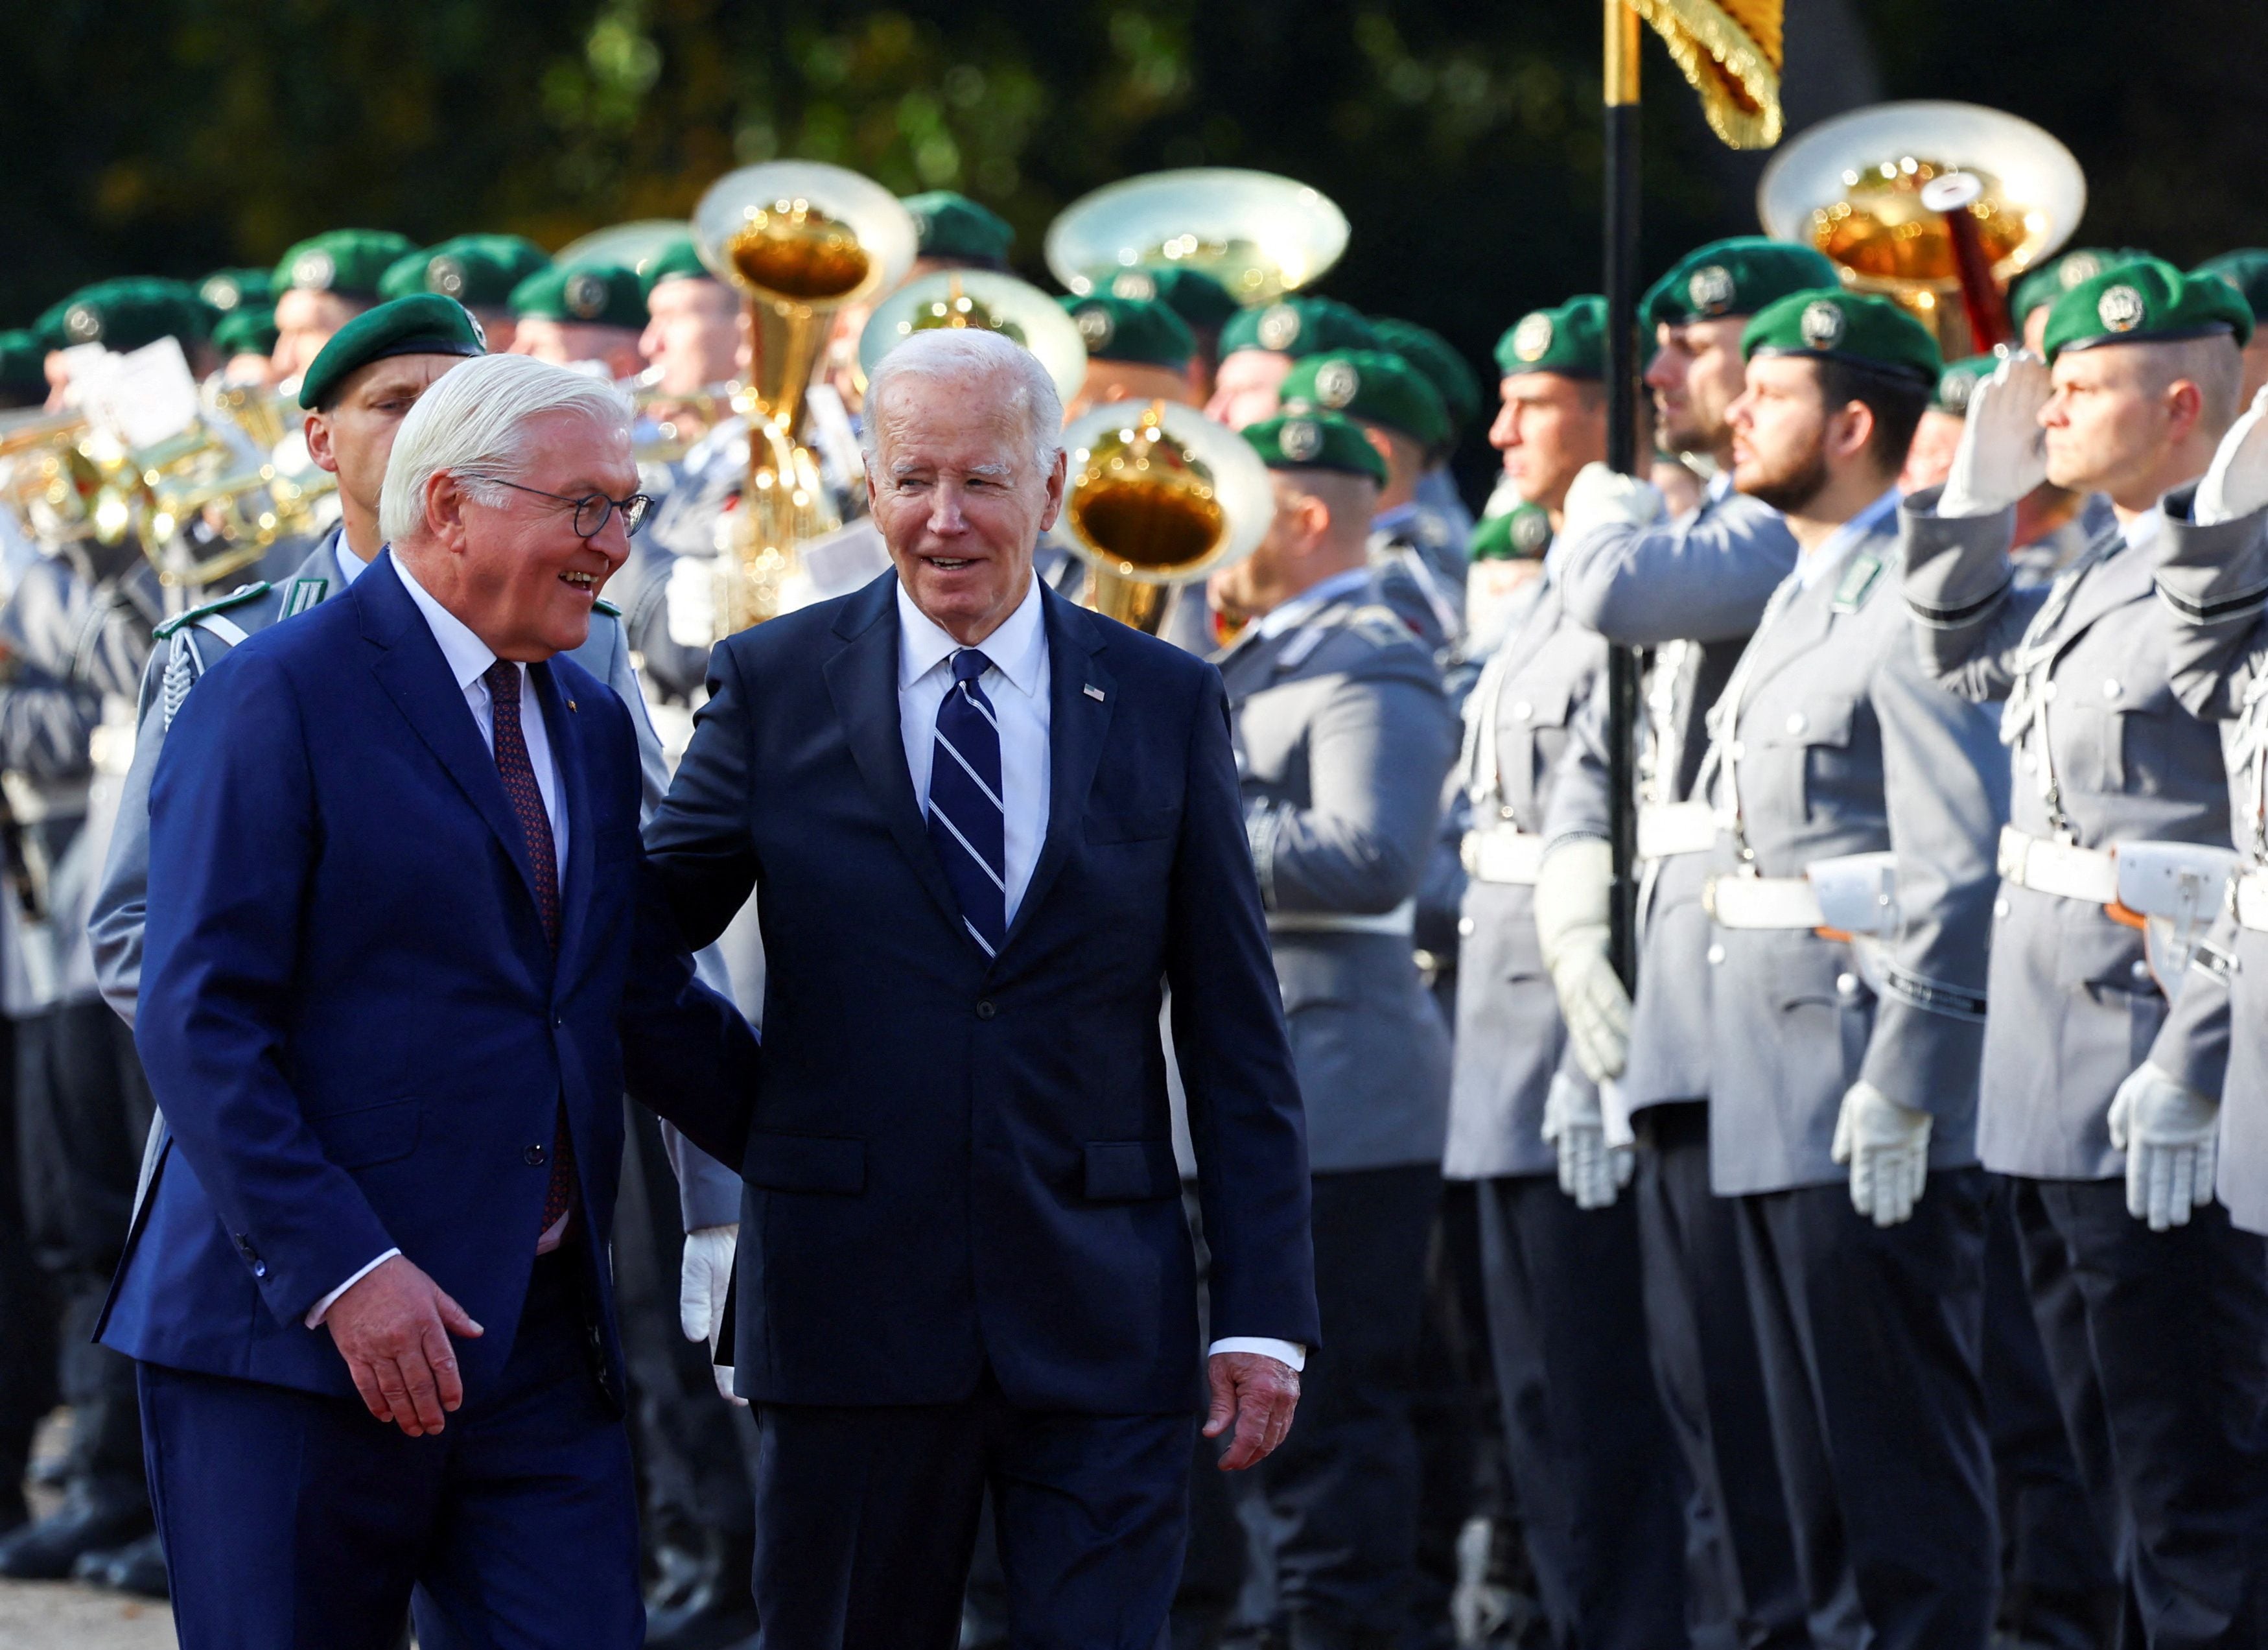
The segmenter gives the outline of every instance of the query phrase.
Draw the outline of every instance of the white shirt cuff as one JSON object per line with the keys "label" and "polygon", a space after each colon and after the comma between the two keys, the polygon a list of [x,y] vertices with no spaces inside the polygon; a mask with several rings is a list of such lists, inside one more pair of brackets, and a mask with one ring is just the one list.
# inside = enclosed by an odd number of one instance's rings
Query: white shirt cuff
{"label": "white shirt cuff", "polygon": [[311,1330],[319,1328],[331,1307],[342,1295],[386,1261],[402,1253],[398,1248],[393,1248],[373,1258],[316,1302],[305,1317],[304,1323]]}
{"label": "white shirt cuff", "polygon": [[1267,1356],[1285,1364],[1297,1373],[1304,1370],[1306,1350],[1301,1344],[1269,1337],[1232,1337],[1214,1341],[1208,1349],[1208,1357],[1227,1352],[1250,1352]]}

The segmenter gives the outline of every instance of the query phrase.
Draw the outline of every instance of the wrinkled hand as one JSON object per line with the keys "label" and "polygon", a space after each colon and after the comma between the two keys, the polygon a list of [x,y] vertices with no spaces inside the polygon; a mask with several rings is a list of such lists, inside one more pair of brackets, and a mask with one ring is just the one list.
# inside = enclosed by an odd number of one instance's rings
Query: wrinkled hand
{"label": "wrinkled hand", "polygon": [[713,1361],[718,1352],[733,1269],[738,1228],[737,1222],[699,1228],[685,1235],[681,1264],[679,1307],[681,1333],[691,1342],[706,1342],[711,1351],[713,1375],[721,1396],[744,1408],[747,1403],[733,1392],[733,1366]]}
{"label": "wrinkled hand", "polygon": [[681,647],[706,649],[715,639],[717,567],[713,561],[706,557],[681,556],[672,565],[665,587],[664,604],[667,635],[672,642]]}
{"label": "wrinkled hand", "polygon": [[2053,392],[2049,370],[2037,357],[2021,350],[2006,357],[1991,375],[1974,386],[1962,433],[1937,509],[1940,518],[1986,516],[2013,505],[2046,481],[2044,433],[2038,418]]}
{"label": "wrinkled hand", "polygon": [[1543,1114],[1541,1138],[1557,1150],[1560,1188],[1585,1212],[1609,1207],[1631,1178],[1635,1162],[1633,1148],[1626,1145],[1609,1145],[1602,1102],[1596,1089],[1559,1072],[1552,1078]]}
{"label": "wrinkled hand", "polygon": [[1663,493],[1653,484],[1636,476],[1626,475],[1599,461],[1585,464],[1570,486],[1563,506],[1562,538],[1571,545],[1589,530],[1609,525],[1644,526],[1660,519],[1666,509]]}
{"label": "wrinkled hand", "polygon": [[455,1411],[463,1403],[463,1385],[450,1337],[479,1337],[484,1330],[421,1269],[398,1254],[381,1263],[334,1301],[323,1319],[370,1413],[382,1422],[392,1421],[411,1438],[442,1433],[445,1411]]}
{"label": "wrinkled hand", "polygon": [[2157,1232],[2189,1223],[2194,1207],[2214,1201],[2219,1101],[2213,1097],[2181,1084],[2155,1065],[2146,1062],[2122,1082],[2114,1097],[2109,1118],[2111,1144],[2127,1154],[2126,1177],[2129,1212]]}
{"label": "wrinkled hand", "polygon": [[1218,1462],[1221,1471],[1236,1471],[1253,1466],[1275,1450],[1290,1428],[1300,1393],[1300,1374],[1285,1363],[1259,1352],[1226,1352],[1210,1356],[1207,1367],[1211,1404],[1202,1434],[1211,1439],[1234,1428],[1231,1442]]}
{"label": "wrinkled hand", "polygon": [[2195,496],[2191,516],[2198,525],[2210,525],[2235,519],[2268,505],[2268,387],[2264,387],[2224,436]]}
{"label": "wrinkled hand", "polygon": [[1894,1101],[1872,1085],[1862,1081],[1852,1086],[1842,1103],[1830,1151],[1833,1162],[1849,1166],[1852,1202],[1858,1212],[1883,1228],[1908,1220],[1925,1188],[1932,1123],[1931,1114]]}

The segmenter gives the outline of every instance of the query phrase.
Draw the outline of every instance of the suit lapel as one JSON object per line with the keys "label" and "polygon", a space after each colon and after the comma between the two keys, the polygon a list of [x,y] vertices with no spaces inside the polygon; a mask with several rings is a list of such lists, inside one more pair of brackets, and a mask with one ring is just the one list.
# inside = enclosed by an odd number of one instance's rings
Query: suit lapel
{"label": "suit lapel", "polygon": [[1004,958],[1028,924],[1078,837],[1116,698],[1115,678],[1102,667],[1099,655],[1104,644],[1096,621],[1051,590],[1043,591],[1043,609],[1049,648],[1050,771],[1048,827],[1035,869],[1001,949]]}
{"label": "suit lapel", "polygon": [[563,966],[573,956],[583,934],[595,873],[595,841],[588,766],[583,744],[579,707],[563,696],[548,662],[533,666],[528,672],[545,719],[545,732],[559,781],[560,804],[566,811],[568,828],[568,859],[560,873],[561,929],[557,955]]}

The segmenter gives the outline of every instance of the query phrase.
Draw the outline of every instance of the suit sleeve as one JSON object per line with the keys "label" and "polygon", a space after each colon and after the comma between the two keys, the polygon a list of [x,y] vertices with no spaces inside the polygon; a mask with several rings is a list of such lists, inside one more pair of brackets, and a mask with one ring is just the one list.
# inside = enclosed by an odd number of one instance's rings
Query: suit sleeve
{"label": "suit sleeve", "polygon": [[660,892],[689,947],[702,948],[717,940],[756,885],[758,867],[747,819],[753,779],[751,707],[733,646],[726,643],[712,653],[708,700],[696,717],[695,732],[666,796],[644,830],[646,851]]}
{"label": "suit sleeve", "polygon": [[178,716],[158,762],[151,793],[151,888],[136,1045],[174,1139],[259,1285],[261,1300],[282,1324],[297,1327],[318,1300],[394,1243],[353,1178],[328,1160],[306,1120],[284,1069],[284,1035],[320,828],[296,690],[282,670],[263,655],[234,655],[210,673]]}
{"label": "suit sleeve", "polygon": [[1874,676],[1873,696],[1881,735],[1884,784],[1902,921],[1859,1077],[1896,1101],[1945,1118],[1970,1114],[1975,1108],[1985,1005],[1986,962],[1999,882],[1995,855],[1999,828],[2007,817],[2009,763],[1989,713],[1925,679],[1918,660],[1895,636]]}
{"label": "suit sleeve", "polygon": [[1778,513],[1755,501],[1735,497],[1680,521],[1646,526],[1603,524],[1587,532],[1557,557],[1565,611],[1619,645],[1659,645],[1681,638],[1705,642],[1742,638],[1753,631],[1770,596],[1795,565],[1799,549]]}
{"label": "suit sleeve", "polygon": [[[718,1165],[741,1162],[758,1080],[759,1050],[755,1035],[733,1004],[701,981],[652,866],[640,864],[632,961],[619,1019],[625,1082],[630,1093]],[[679,1168],[679,1153],[672,1152],[673,1168]]]}
{"label": "suit sleeve", "polygon": [[1254,872],[1242,826],[1226,693],[1218,673],[1207,667],[1192,711],[1182,821],[1167,900],[1167,976],[1171,995],[1174,1050],[1183,1080],[1205,1233],[1211,1253],[1211,1337],[1272,1337],[1314,1347],[1322,1339],[1314,1288],[1304,1118]]}
{"label": "suit sleeve", "polygon": [[2157,546],[2156,590],[2161,600],[2176,616],[2171,636],[2171,682],[2177,697],[2194,716],[2205,720],[2234,720],[2268,667],[2268,626],[2261,618],[2268,605],[2268,510],[2207,527],[2186,519],[2192,494],[2185,489],[2167,499],[2168,524]]}
{"label": "suit sleeve", "polygon": [[2014,527],[2014,508],[1975,518],[1943,518],[1935,512],[1940,490],[1929,489],[1911,495],[1900,506],[1900,559],[1904,568],[1904,594],[1912,622],[1913,645],[1926,675],[1964,699],[1977,703],[2005,701],[2016,680],[2015,653],[2027,627],[2046,599],[2046,589],[2016,591],[2010,553]]}

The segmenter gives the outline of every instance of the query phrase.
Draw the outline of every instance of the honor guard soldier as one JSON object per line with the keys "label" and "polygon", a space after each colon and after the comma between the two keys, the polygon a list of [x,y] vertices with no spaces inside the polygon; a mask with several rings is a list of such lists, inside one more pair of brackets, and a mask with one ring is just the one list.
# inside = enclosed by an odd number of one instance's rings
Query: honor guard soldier
{"label": "honor guard soldier", "polygon": [[560,365],[597,361],[614,379],[631,379],[644,368],[638,343],[649,320],[644,291],[635,271],[616,264],[592,263],[549,268],[529,276],[512,289],[509,301],[515,324],[511,352]]}
{"label": "honor guard soldier", "polygon": [[2268,380],[2268,335],[2258,324],[2268,313],[2268,249],[2240,249],[2209,259],[2191,273],[2217,277],[2237,291],[2252,311],[2256,324],[2253,336],[2244,348],[2244,378],[2240,404],[2249,407]]}
{"label": "honor guard soldier", "polygon": [[[2191,1088],[2168,1001],[2195,973],[2187,966],[2231,863],[2229,799],[2219,726],[2191,715],[2175,691],[2176,617],[2153,596],[2154,549],[2167,527],[2159,498],[2203,473],[2235,415],[2251,310],[2228,285],[2144,258],[2077,283],[2055,301],[2043,339],[2048,364],[2014,357],[1974,391],[1962,446],[1942,493],[1910,499],[1904,512],[1906,593],[1922,658],[1939,680],[1977,700],[2005,699],[1999,734],[2014,754],[2013,821],[2002,835],[1979,1142],[1986,1166],[2007,1175],[2049,1361],[2092,1497],[2112,1514],[2132,1620],[2153,1646],[2253,1643],[2261,1630],[2255,1528],[2268,1484],[2258,1419],[2268,1399],[2268,1256],[2211,1198],[2216,1094]],[[2016,591],[2006,562],[2014,504],[2041,482],[2108,494],[2118,519],[2045,590]]]}
{"label": "honor guard soldier", "polygon": [[1250,838],[1307,1113],[1316,1277],[1325,1339],[1307,1354],[1307,1402],[1281,1448],[1253,1474],[1266,1515],[1256,1520],[1293,1650],[1384,1649],[1402,1643],[1416,1530],[1418,1467],[1409,1411],[1429,1234],[1438,1196],[1449,1059],[1447,1033],[1418,976],[1411,945],[1413,908],[1456,738],[1434,663],[1373,594],[1366,540],[1386,465],[1348,420],[1319,413],[1263,421],[1245,431],[1272,472],[1277,512],[1258,549],[1226,574],[1229,599],[1255,619],[1219,663],[1228,690]]}
{"label": "honor guard soldier", "polygon": [[214,363],[210,340],[212,313],[186,284],[161,277],[131,276],[103,281],[74,292],[43,313],[31,328],[46,350],[45,369],[50,389],[49,409],[63,410],[70,380],[69,350],[95,343],[115,354],[126,354],[169,335],[179,344],[193,376],[202,377]]}
{"label": "honor guard soldier", "polygon": [[1431,380],[1402,357],[1383,351],[1355,350],[1314,355],[1297,363],[1278,390],[1285,412],[1330,410],[1352,421],[1387,462],[1388,478],[1372,527],[1372,563],[1382,599],[1441,660],[1462,633],[1463,537],[1452,523],[1415,500],[1416,487],[1448,433],[1447,414]]}
{"label": "honor guard soldier", "polygon": [[1974,1129],[1995,830],[2005,815],[2007,769],[1986,713],[1940,688],[1921,670],[1896,588],[1895,480],[1942,361],[1925,328],[1889,299],[1834,290],[1794,293],[1764,307],[1743,332],[1747,387],[1730,409],[1735,488],[1781,511],[1802,555],[1773,596],[1709,718],[1712,740],[1699,783],[1720,822],[1715,871],[1703,894],[1712,921],[1710,1131],[1714,1190],[1734,1198],[1774,1439],[1814,1643],[1852,1646],[1982,1646],[1992,1630],[1998,1580],[1993,1495],[1981,1384],[1985,1175],[1977,1167]]}
{"label": "honor guard soldier", "polygon": [[2146,252],[2130,248],[2080,248],[2069,250],[2029,271],[2010,288],[2010,310],[2025,349],[2036,357],[2043,354],[2043,339],[2049,315],[2056,301],[2073,287],[2113,268],[2149,256]]}
{"label": "honor guard soldier", "polygon": [[1771,596],[1796,564],[1798,545],[1776,508],[1734,489],[1730,409],[1746,385],[1742,335],[1754,314],[1787,294],[1833,284],[1834,266],[1815,251],[1754,237],[1704,245],[1673,266],[1642,298],[1639,313],[1656,344],[1645,372],[1663,446],[1705,457],[1716,468],[1697,508],[1672,517],[1653,487],[1588,465],[1569,491],[1557,575],[1569,615],[1614,644],[1645,648],[1644,751],[1640,758],[1638,989],[1630,1007],[1602,954],[1611,866],[1606,698],[1595,694],[1586,703],[1543,828],[1550,849],[1538,889],[1544,958],[1553,969],[1578,1059],[1593,1080],[1611,1081],[1616,1130],[1635,1131],[1637,1212],[1648,1335],[1662,1404],[1692,1479],[1689,1617],[1747,1645],[1800,1644],[1805,1628],[1731,1204],[1712,1195],[1710,1180],[1710,923],[1701,898],[1716,843],[1716,820],[1695,784],[1708,741],[1704,722]]}
{"label": "honor guard soldier", "polygon": [[[1469,541],[1463,637],[1458,667],[1472,670],[1493,653],[1541,592],[1544,557],[1554,539],[1548,514],[1539,507],[1522,502],[1478,522]],[[1454,695],[1462,705],[1463,692]]]}
{"label": "honor guard soldier", "polygon": [[1189,328],[1195,347],[1189,371],[1197,405],[1201,407],[1211,394],[1222,328],[1241,308],[1218,279],[1203,271],[1178,265],[1120,270],[1103,290],[1111,297],[1161,302]]}
{"label": "honor guard soldier", "polygon": [[[1647,1370],[1636,1216],[1618,1194],[1631,1168],[1629,1150],[1605,1140],[1596,1087],[1576,1064],[1537,939],[1544,821],[1572,721],[1602,681],[1607,647],[1594,631],[1566,621],[1553,563],[1548,560],[1535,596],[1490,659],[1467,702],[1459,777],[1470,814],[1462,851],[1468,880],[1460,929],[1454,1070],[1444,1175],[1476,1183],[1488,1325],[1514,1492],[1554,1643],[1631,1647],[1679,1642],[1683,1636],[1683,1549],[1670,1445]],[[1557,507],[1577,468],[1605,450],[1603,301],[1592,297],[1534,313],[1511,330],[1503,344],[1505,408],[1493,438],[1528,460],[1539,510]]]}
{"label": "honor guard soldier", "polygon": [[1065,405],[1065,422],[1069,424],[1097,406],[1119,402],[1159,401],[1197,407],[1202,403],[1192,376],[1197,342],[1188,325],[1162,299],[1134,298],[1107,292],[1058,300],[1077,327],[1087,357],[1086,375],[1080,388]]}
{"label": "honor guard soldier", "polygon": [[1461,495],[1449,460],[1463,433],[1470,428],[1483,409],[1483,392],[1479,379],[1463,356],[1440,335],[1410,321],[1374,317],[1372,323],[1381,348],[1403,357],[1426,376],[1440,396],[1448,417],[1448,433],[1414,489],[1416,502],[1451,521],[1460,545],[1469,539],[1475,522]]}
{"label": "honor guard soldier", "polygon": [[266,387],[273,383],[272,357],[279,336],[272,306],[263,304],[242,306],[223,315],[212,328],[211,342],[219,361],[218,372],[224,380],[234,384]]}
{"label": "honor guard soldier", "polygon": [[273,278],[278,337],[271,367],[277,382],[289,382],[305,372],[328,342],[347,322],[381,301],[378,286],[387,269],[416,250],[407,238],[393,232],[350,229],[330,231],[289,247],[276,265]]}
{"label": "honor guard soldier", "polygon": [[1351,306],[1321,295],[1295,292],[1262,307],[1241,310],[1223,325],[1212,394],[1204,409],[1206,416],[1236,430],[1272,416],[1281,410],[1279,388],[1297,362],[1314,354],[1381,347],[1369,322]]}
{"label": "honor guard soldier", "polygon": [[387,267],[378,284],[380,298],[390,300],[429,292],[454,299],[465,306],[479,324],[489,353],[511,352],[515,336],[516,318],[511,306],[511,295],[520,283],[551,267],[550,256],[533,242],[517,235],[469,232],[404,256]]}

